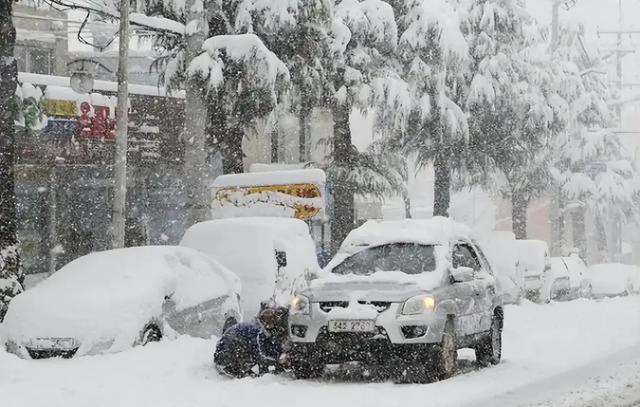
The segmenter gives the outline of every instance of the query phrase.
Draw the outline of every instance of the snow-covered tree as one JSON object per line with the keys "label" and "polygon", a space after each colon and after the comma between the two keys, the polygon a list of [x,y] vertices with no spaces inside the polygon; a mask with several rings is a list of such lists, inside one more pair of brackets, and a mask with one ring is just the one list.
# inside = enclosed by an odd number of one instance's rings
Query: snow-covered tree
{"label": "snow-covered tree", "polygon": [[595,239],[598,243],[600,253],[606,253],[602,261],[613,261],[614,252],[606,242],[611,241],[606,225],[623,221],[638,221],[638,203],[634,199],[638,191],[638,172],[632,165],[632,158],[624,156],[622,143],[615,134],[607,130],[613,123],[612,113],[606,102],[610,94],[600,67],[601,62],[597,54],[591,56],[583,39],[581,27],[568,25],[561,27],[558,46],[553,56],[558,59],[564,59],[574,72],[575,91],[566,97],[570,100],[569,123],[566,135],[558,145],[554,169],[555,178],[561,187],[565,212],[570,211],[573,242],[585,258],[594,256],[587,256],[587,240],[585,218],[587,210],[595,215],[596,233]]}
{"label": "snow-covered tree", "polygon": [[354,214],[354,195],[359,194],[375,193],[370,187],[386,181],[376,180],[386,169],[374,170],[370,164],[376,155],[361,155],[352,143],[350,120],[351,114],[354,108],[364,111],[385,104],[387,84],[398,76],[394,72],[395,53],[397,49],[397,29],[393,9],[387,2],[379,0],[343,0],[335,6],[335,15],[331,32],[331,94],[330,102],[334,123],[329,170],[328,175],[335,203],[331,226],[333,247],[334,252],[355,225]]}
{"label": "snow-covered tree", "polygon": [[14,176],[15,150],[14,110],[12,106],[17,86],[17,63],[13,55],[16,38],[16,31],[12,21],[12,1],[1,1],[0,6],[0,322],[4,317],[9,301],[22,290],[21,284],[24,277],[22,268],[17,236],[16,211],[16,200]]}
{"label": "snow-covered tree", "polygon": [[253,124],[257,118],[268,116],[275,108],[280,95],[289,83],[289,73],[285,65],[264,44],[255,34],[241,34],[239,35],[220,35],[209,38],[203,45],[204,52],[192,61],[187,70],[187,77],[191,80],[196,81],[207,90],[210,117],[215,121],[210,125],[213,130],[214,141],[223,155],[223,167],[225,173],[233,173],[244,172],[242,143],[245,133],[245,129]]}
{"label": "snow-covered tree", "polygon": [[399,33],[398,59],[401,65],[401,75],[408,84],[408,101],[396,100],[405,109],[392,136],[394,143],[405,153],[415,157],[419,166],[434,165],[435,174],[434,207],[433,212],[434,216],[448,216],[450,200],[451,175],[454,164],[454,149],[460,147],[459,140],[466,141],[468,134],[467,118],[460,104],[464,99],[464,65],[468,59],[468,45],[461,30],[459,17],[456,7],[458,2],[442,0],[391,1],[394,7]]}
{"label": "snow-covered tree", "polygon": [[551,186],[551,175],[549,168],[552,157],[550,153],[554,137],[561,133],[566,125],[568,105],[563,96],[563,81],[566,77],[562,64],[552,64],[540,32],[522,6],[511,0],[486,0],[469,2],[465,18],[465,34],[470,45],[470,61],[467,74],[468,94],[465,106],[469,116],[470,136],[468,146],[456,150],[464,163],[462,175],[469,176],[475,182],[495,184],[502,181],[504,195],[512,200],[512,226],[517,238],[526,238],[527,224],[527,210],[529,202]]}
{"label": "snow-covered tree", "polygon": [[299,117],[299,146],[301,162],[309,159],[308,131],[310,114],[315,107],[326,106],[330,75],[329,33],[333,16],[333,0],[288,0],[280,1],[244,0],[239,3],[235,25],[235,31],[239,33],[254,33],[286,64],[291,76],[291,89],[288,100],[283,103],[284,107],[290,109]]}

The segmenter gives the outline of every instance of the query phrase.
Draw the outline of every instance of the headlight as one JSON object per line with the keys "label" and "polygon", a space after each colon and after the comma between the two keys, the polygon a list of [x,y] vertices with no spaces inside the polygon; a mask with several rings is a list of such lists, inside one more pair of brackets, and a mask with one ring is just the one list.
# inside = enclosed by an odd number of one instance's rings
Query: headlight
{"label": "headlight", "polygon": [[297,294],[293,296],[291,301],[290,312],[292,314],[310,314],[310,302],[308,298],[303,295]]}
{"label": "headlight", "polygon": [[404,304],[402,310],[402,315],[415,315],[427,313],[432,311],[435,307],[435,300],[433,296],[427,295],[419,295],[408,299]]}

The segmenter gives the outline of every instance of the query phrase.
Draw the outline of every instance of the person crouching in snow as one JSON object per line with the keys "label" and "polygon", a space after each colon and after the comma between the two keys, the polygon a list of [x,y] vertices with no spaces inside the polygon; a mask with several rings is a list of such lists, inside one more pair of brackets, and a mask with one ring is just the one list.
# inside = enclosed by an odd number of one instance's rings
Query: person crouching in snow
{"label": "person crouching in snow", "polygon": [[284,352],[288,338],[288,308],[263,305],[255,322],[241,323],[229,328],[218,341],[214,356],[214,363],[219,372],[232,377],[240,378],[256,374],[255,368],[258,368],[257,374],[264,374],[272,370],[276,373],[282,372],[284,368],[283,363],[285,359]]}

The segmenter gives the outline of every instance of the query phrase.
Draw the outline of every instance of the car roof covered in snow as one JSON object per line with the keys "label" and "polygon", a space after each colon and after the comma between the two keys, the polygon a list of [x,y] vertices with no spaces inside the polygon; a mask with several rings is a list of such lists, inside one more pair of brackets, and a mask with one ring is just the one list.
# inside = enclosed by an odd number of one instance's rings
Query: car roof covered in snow
{"label": "car roof covered in snow", "polygon": [[445,244],[455,240],[462,240],[469,241],[473,239],[473,233],[469,227],[445,217],[435,217],[430,219],[391,221],[385,221],[373,220],[369,221],[349,234],[341,246],[341,252],[345,251],[350,252],[356,251],[360,248],[372,247],[390,243],[407,242],[426,244]]}

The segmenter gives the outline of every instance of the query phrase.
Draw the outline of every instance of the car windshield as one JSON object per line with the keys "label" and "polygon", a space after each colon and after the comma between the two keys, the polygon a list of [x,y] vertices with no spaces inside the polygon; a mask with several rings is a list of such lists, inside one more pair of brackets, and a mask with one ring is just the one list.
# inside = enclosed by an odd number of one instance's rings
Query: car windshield
{"label": "car windshield", "polygon": [[431,272],[435,270],[436,264],[433,245],[425,245],[413,243],[393,243],[370,248],[352,255],[332,270],[333,273],[343,274],[369,275],[376,272],[385,271],[399,271],[409,274],[417,274],[425,272]]}

